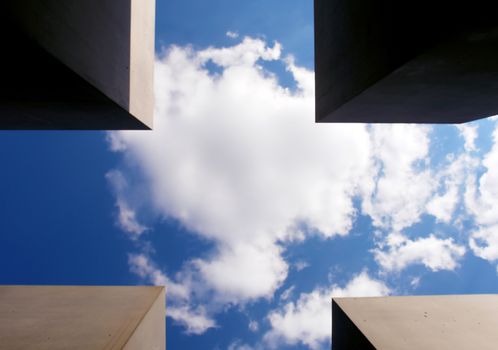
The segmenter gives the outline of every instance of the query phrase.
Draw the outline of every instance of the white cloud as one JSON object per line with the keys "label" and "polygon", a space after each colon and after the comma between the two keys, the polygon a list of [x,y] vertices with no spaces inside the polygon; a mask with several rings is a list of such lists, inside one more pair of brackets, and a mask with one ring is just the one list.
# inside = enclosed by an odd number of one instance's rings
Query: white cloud
{"label": "white cloud", "polygon": [[167,286],[168,290],[168,298],[175,299],[188,299],[190,292],[188,287],[184,285],[176,283],[169,279],[150,259],[146,254],[130,254],[128,260],[130,271],[144,279],[155,285]]}
{"label": "white cloud", "polygon": [[207,315],[205,310],[201,307],[194,309],[188,306],[184,305],[185,306],[172,306],[167,308],[167,316],[170,317],[178,323],[185,326],[187,334],[195,334],[197,335],[202,334],[208,329],[217,327],[216,322]]}
{"label": "white cloud", "polygon": [[[465,253],[465,247],[458,244],[451,238],[439,238],[432,235],[410,239],[402,234],[403,230],[420,221],[423,214],[433,215],[437,221],[449,225],[454,220],[461,220],[461,217],[455,218],[455,213],[462,198],[462,187],[468,175],[476,169],[476,160],[466,152],[457,156],[450,154],[435,168],[431,168],[429,156],[431,129],[421,125],[393,125],[389,127],[373,127],[372,134],[375,149],[377,171],[374,170],[373,183],[366,187],[364,200],[362,206],[363,211],[372,217],[374,225],[380,228],[382,232],[376,236],[381,246],[373,251],[377,261],[385,272],[398,272],[413,264],[421,264],[433,271],[455,269]],[[390,232],[386,237],[382,238],[384,232]]]}
{"label": "white cloud", "polygon": [[296,66],[294,57],[291,55],[285,58],[286,68],[295,78],[298,87],[302,93],[313,97],[314,90],[315,88],[315,84],[314,73],[302,67]]}
{"label": "white cloud", "polygon": [[[154,132],[113,132],[112,142],[119,145],[139,164],[151,186],[154,204],[167,216],[177,218],[194,231],[214,239],[228,240],[257,235],[285,237],[296,221],[306,222],[326,236],[348,233],[354,213],[351,198],[369,164],[370,140],[365,125],[314,125],[314,101],[311,90],[292,93],[278,85],[276,80],[255,63],[256,59],[279,57],[273,52],[279,50],[266,48],[263,41],[251,39],[231,48],[213,49],[197,52],[175,46],[156,66],[157,102]],[[221,77],[211,77],[202,64],[210,58],[226,66]],[[303,86],[309,86],[313,78],[312,72],[300,77]],[[331,150],[341,149],[331,157]],[[251,60],[243,59],[247,54]]]}
{"label": "white cloud", "polygon": [[[227,350],[256,350],[256,348],[253,347],[248,345],[248,344],[243,343],[239,340],[235,340],[228,346]],[[257,349],[258,349],[259,350],[259,346]]]}
{"label": "white cloud", "polygon": [[[262,298],[271,298],[287,277],[290,262],[285,261],[283,253],[286,242],[304,240],[309,231],[325,239],[349,233],[358,212],[352,200],[361,198],[361,213],[370,216],[381,234],[399,232],[419,221],[426,212],[447,224],[453,220],[464,179],[461,175],[470,163],[457,158],[441,172],[430,169],[429,154],[431,127],[417,125],[314,124],[314,73],[296,65],[291,56],[283,58],[280,44],[267,45],[263,40],[245,37],[240,43],[230,47],[195,50],[191,47],[170,47],[156,63],[156,105],[154,131],[118,131],[107,134],[111,150],[122,153],[126,161],[120,169],[122,174],[134,173],[125,180],[129,185],[116,188],[116,198],[133,204],[124,221],[137,232],[146,227],[136,219],[144,211],[159,213],[160,218],[174,219],[190,231],[213,243],[216,248],[200,257],[186,262],[181,273],[196,281],[188,284],[181,278],[175,278],[179,285],[188,286],[190,295],[208,296],[216,303],[247,303]],[[385,269],[400,270],[412,263],[421,263],[433,270],[451,268],[463,254],[462,247],[450,240],[432,237],[416,240],[404,239],[400,245],[377,251],[377,257]],[[296,91],[281,87],[275,75],[263,68],[261,61],[282,61],[296,81]],[[472,131],[465,130],[468,150],[473,144]],[[206,67],[209,61],[221,69],[212,75]],[[417,251],[428,244],[429,253]],[[143,190],[142,194],[132,193],[137,187]],[[440,251],[443,257],[432,256]],[[297,269],[305,266],[296,264]]]}
{"label": "white cloud", "polygon": [[193,307],[190,302],[191,294],[190,286],[187,284],[176,283],[169,278],[151,261],[149,257],[144,254],[130,254],[128,260],[131,271],[145,280],[156,285],[166,286],[167,290],[167,316],[171,318],[176,322],[186,327],[187,334],[201,334],[211,328],[216,327],[216,322],[209,316],[204,307],[201,306]]}
{"label": "white cloud", "polygon": [[472,232],[469,241],[469,245],[472,250],[474,254],[486,260],[493,262],[498,260],[498,225],[490,225],[488,226],[483,226]]}
{"label": "white cloud", "polygon": [[439,171],[435,176],[442,191],[435,194],[427,204],[426,208],[428,213],[434,216],[440,222],[449,224],[453,218],[454,213],[458,205],[461,201],[462,186],[465,182],[466,178],[475,171],[478,164],[477,160],[466,152],[456,157],[450,153],[447,157],[448,165]]}
{"label": "white cloud", "polygon": [[461,135],[464,140],[464,147],[467,152],[469,152],[476,151],[475,140],[477,139],[478,135],[478,130],[477,125],[474,125],[467,123],[463,124],[456,125],[457,129],[460,131]]}
{"label": "white cloud", "polygon": [[[371,129],[372,142],[374,149],[374,165],[372,173],[366,177],[363,193],[362,212],[371,216],[374,225],[387,232],[400,232],[405,229],[420,221],[423,214],[433,215],[439,222],[450,224],[461,199],[461,189],[467,176],[474,171],[477,165],[476,159],[466,152],[456,156],[451,153],[435,167],[431,168],[430,153],[432,128],[424,125],[413,125],[399,124],[397,125],[374,125]],[[477,136],[477,127],[464,126],[459,129],[466,134],[467,149],[473,149],[473,141]]]}
{"label": "white cloud", "polygon": [[245,37],[240,44],[230,47],[218,48],[210,47],[196,53],[197,67],[192,68],[200,68],[209,60],[222,67],[235,67],[242,66],[253,67],[258,60],[262,60],[271,61],[280,59],[281,51],[281,46],[279,43],[275,43],[273,47],[267,46],[265,42],[261,40],[248,37]]}
{"label": "white cloud", "polygon": [[118,210],[117,217],[117,225],[124,231],[130,234],[131,238],[135,239],[147,230],[148,228],[140,223],[137,219],[135,210],[130,207],[123,194],[128,188],[128,184],[122,173],[115,170],[116,171],[111,171],[106,174],[106,179],[108,180],[116,195],[116,206]]}
{"label": "white cloud", "polygon": [[281,248],[272,243],[259,245],[245,242],[241,244],[233,244],[222,247],[214,259],[210,260],[196,260],[195,264],[200,271],[207,284],[217,291],[218,298],[226,302],[243,302],[247,300],[252,300],[263,297],[271,298],[274,292],[286,278],[288,268],[286,263],[281,256]]}
{"label": "white cloud", "polygon": [[484,157],[482,161],[482,165],[485,170],[480,179],[475,175],[469,176],[466,183],[465,203],[468,211],[474,217],[477,227],[471,234],[469,241],[469,246],[476,255],[484,259],[491,261],[498,260],[498,204],[497,200],[498,196],[498,127],[496,127],[493,133],[493,145],[490,151]]}
{"label": "white cloud", "polygon": [[129,208],[127,203],[122,200],[117,200],[116,205],[118,209],[118,223],[121,229],[125,231],[134,235],[139,235],[146,231],[147,227],[139,223],[137,220],[135,211]]}
{"label": "white cloud", "polygon": [[294,263],[294,267],[297,271],[301,271],[310,266],[309,263],[303,260],[300,260]]}
{"label": "white cloud", "polygon": [[[209,256],[195,260],[193,265],[208,288],[214,290],[218,301],[241,302],[270,297],[286,278],[288,269],[279,242],[305,238],[299,224],[304,224],[323,237],[348,234],[355,215],[353,200],[371,163],[370,139],[366,125],[315,125],[314,117],[313,73],[294,64],[291,58],[283,60],[298,83],[298,91],[291,91],[278,85],[277,79],[258,64],[262,60],[281,60],[281,49],[278,43],[269,48],[263,40],[244,38],[241,43],[231,47],[195,51],[191,48],[172,47],[156,64],[156,110],[154,131],[112,132],[109,137],[112,150],[124,153],[127,160],[141,170],[154,211],[179,221],[190,230],[216,243],[217,247]],[[221,73],[212,76],[204,66],[209,60],[222,67]]]}
{"label": "white cloud", "polygon": [[295,288],[295,286],[292,286],[283,291],[281,295],[280,294],[280,299],[281,301],[285,301],[289,299],[292,295]]}
{"label": "white cloud", "polygon": [[458,262],[464,255],[466,250],[465,247],[457,244],[451,238],[445,239],[441,239],[436,237],[432,234],[428,237],[411,240],[398,233],[393,233],[388,236],[386,240],[388,246],[387,250],[378,249],[374,250],[375,259],[386,272],[395,272],[400,271],[412,264],[422,264],[432,271],[445,270],[453,270],[458,266]]}
{"label": "white cloud", "polygon": [[478,180],[474,177],[470,177],[467,182],[466,204],[468,209],[475,217],[478,224],[483,225],[492,225],[498,223],[498,208],[496,199],[498,198],[498,127],[493,131],[493,146],[489,152],[483,157],[482,164],[486,171]]}
{"label": "white cloud", "polygon": [[453,213],[458,202],[459,197],[458,196],[459,186],[452,186],[443,194],[434,196],[431,201],[427,203],[427,212],[435,217],[439,221],[447,223],[451,221]]}
{"label": "white cloud", "polygon": [[237,32],[231,31],[227,31],[226,34],[226,36],[232,39],[235,39],[239,37],[239,34]]}
{"label": "white cloud", "polygon": [[249,330],[251,330],[253,332],[257,332],[259,329],[259,323],[257,321],[253,320],[251,320],[248,325]]}
{"label": "white cloud", "polygon": [[429,136],[431,129],[426,126],[416,125],[396,124],[392,125],[376,125],[372,127],[372,133],[373,145],[376,157],[376,169],[365,181],[365,192],[362,207],[362,211],[372,217],[374,225],[389,230],[399,231],[419,221],[421,216],[425,211],[426,204],[430,199],[436,185],[433,175],[425,164],[428,160]]}
{"label": "white cloud", "polygon": [[327,289],[318,288],[309,293],[302,294],[296,302],[290,302],[280,308],[269,313],[268,318],[272,328],[265,336],[265,340],[269,347],[275,348],[282,343],[293,345],[301,343],[313,349],[318,349],[326,342],[330,340],[332,326],[331,303],[332,297],[382,296],[390,293],[389,288],[382,282],[371,278],[365,271],[355,276],[344,288],[334,285]]}
{"label": "white cloud", "polygon": [[420,286],[421,278],[420,276],[416,276],[418,277],[413,277],[410,281],[410,283],[411,287],[415,289],[419,287]]}

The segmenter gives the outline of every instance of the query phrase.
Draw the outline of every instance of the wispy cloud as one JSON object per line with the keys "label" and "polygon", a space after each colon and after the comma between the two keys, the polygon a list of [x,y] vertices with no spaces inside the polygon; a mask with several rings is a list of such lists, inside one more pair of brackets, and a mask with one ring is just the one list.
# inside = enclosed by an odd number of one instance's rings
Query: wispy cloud
{"label": "wispy cloud", "polygon": [[310,266],[309,263],[303,260],[299,260],[294,263],[294,267],[297,271],[301,271],[305,269]]}
{"label": "wispy cloud", "polygon": [[135,239],[149,229],[138,221],[136,211],[130,207],[124,195],[128,188],[128,182],[120,171],[115,170],[107,172],[106,177],[114,191],[116,195],[117,219],[117,225],[124,231],[130,234],[133,239]]}
{"label": "wispy cloud", "polygon": [[167,316],[170,317],[180,324],[184,325],[188,334],[195,334],[197,335],[202,334],[209,329],[217,327],[216,322],[212,318],[208,316],[204,308],[200,307],[193,309],[187,305],[182,306],[169,306],[167,309]]}
{"label": "wispy cloud", "polygon": [[237,32],[233,31],[227,31],[226,34],[226,36],[232,39],[235,39],[239,37],[239,34]]}
{"label": "wispy cloud", "polygon": [[167,316],[171,318],[186,328],[186,332],[190,334],[201,334],[209,329],[217,326],[215,321],[210,317],[202,305],[193,306],[191,302],[191,286],[186,283],[182,284],[173,281],[164,274],[151,260],[146,254],[130,254],[128,260],[131,272],[139,276],[145,280],[155,285],[162,285],[167,287],[167,299],[168,303],[167,310]]}
{"label": "wispy cloud", "polygon": [[257,321],[253,320],[251,320],[248,325],[249,330],[251,330],[253,332],[257,332],[259,329],[259,323]]}
{"label": "wispy cloud", "polygon": [[390,290],[383,282],[371,278],[365,271],[353,277],[344,287],[333,285],[328,288],[318,288],[309,293],[303,293],[296,302],[289,302],[282,307],[269,313],[268,318],[271,325],[271,329],[265,336],[265,340],[268,346],[272,348],[277,348],[281,343],[292,345],[300,343],[305,345],[312,349],[317,349],[322,347],[325,342],[330,341],[332,325],[331,304],[332,297],[380,296],[389,294]]}
{"label": "wispy cloud", "polygon": [[423,165],[428,159],[430,141],[429,134],[432,129],[426,126],[416,125],[394,124],[396,125],[378,125],[372,126],[371,133],[375,155],[373,159],[374,165],[367,179],[362,204],[362,210],[372,218],[375,226],[388,230],[399,231],[419,221],[421,216],[425,211],[426,204],[432,196],[436,183],[430,168]]}
{"label": "wispy cloud", "polygon": [[464,146],[466,151],[468,152],[477,151],[476,147],[475,142],[478,136],[478,128],[476,125],[466,124],[461,124],[456,126],[459,131],[460,131],[465,142]]}
{"label": "wispy cloud", "polygon": [[469,177],[466,184],[467,190],[465,194],[465,201],[467,209],[475,219],[477,227],[472,233],[469,242],[472,251],[478,256],[489,261],[493,262],[498,260],[498,204],[497,200],[498,196],[498,126],[493,133],[493,145],[490,151],[483,156],[482,165],[485,171],[479,178],[475,175]]}

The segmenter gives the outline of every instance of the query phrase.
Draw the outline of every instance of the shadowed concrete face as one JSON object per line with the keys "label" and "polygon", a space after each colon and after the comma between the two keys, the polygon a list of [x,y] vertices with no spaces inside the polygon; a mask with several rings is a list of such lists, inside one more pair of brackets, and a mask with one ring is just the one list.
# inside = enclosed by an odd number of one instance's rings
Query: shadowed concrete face
{"label": "shadowed concrete face", "polygon": [[404,122],[427,123],[457,123],[498,114],[498,1],[478,0],[471,3],[456,3],[449,0],[433,1],[423,0],[414,4],[392,0],[363,1],[359,0],[315,0],[315,42],[316,122]]}
{"label": "shadowed concrete face", "polygon": [[[482,349],[489,350],[497,349],[498,339],[498,295],[456,295],[452,296],[383,297],[367,298],[333,298],[333,349],[338,350],[358,348],[365,349],[406,350],[425,349],[452,350]],[[356,347],[355,341],[363,341],[361,347]]]}
{"label": "shadowed concrete face", "polygon": [[333,336],[332,341],[334,350],[339,349],[360,349],[364,350],[375,349],[358,327],[357,327],[340,307],[336,303],[334,299],[332,302],[332,317],[333,321],[332,326],[332,332]]}
{"label": "shadowed concrete face", "polygon": [[165,349],[165,306],[164,287],[104,287],[82,286],[0,286],[0,348],[5,349],[31,349],[50,350],[75,349],[80,350],[122,349],[133,350],[149,349],[160,350]]}
{"label": "shadowed concrete face", "polygon": [[155,0],[88,0],[84,1],[74,0],[5,0],[0,5],[0,28],[2,32],[2,53],[0,60],[2,71],[2,83],[0,87],[0,129],[146,129],[152,127],[153,110],[154,106],[153,89]]}

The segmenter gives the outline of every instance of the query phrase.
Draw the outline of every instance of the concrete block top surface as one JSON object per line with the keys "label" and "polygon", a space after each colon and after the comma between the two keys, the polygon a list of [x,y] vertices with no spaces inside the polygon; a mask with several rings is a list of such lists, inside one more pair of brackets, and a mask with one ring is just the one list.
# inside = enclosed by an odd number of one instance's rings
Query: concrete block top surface
{"label": "concrete block top surface", "polygon": [[452,295],[450,296],[420,296],[398,297],[344,298],[334,298],[333,300],[376,349],[396,350],[435,349],[441,350],[488,349],[498,349],[498,295]]}
{"label": "concrete block top surface", "polygon": [[89,286],[0,286],[0,348],[5,349],[38,349],[42,350],[73,349],[90,350],[113,349],[164,349],[164,312],[164,287],[111,287]]}

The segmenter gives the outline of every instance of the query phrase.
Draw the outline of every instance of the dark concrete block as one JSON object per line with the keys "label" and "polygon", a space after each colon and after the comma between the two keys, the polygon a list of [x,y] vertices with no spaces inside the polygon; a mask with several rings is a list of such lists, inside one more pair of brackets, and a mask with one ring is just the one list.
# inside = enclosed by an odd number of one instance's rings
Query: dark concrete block
{"label": "dark concrete block", "polygon": [[0,5],[0,26],[3,47],[0,63],[2,70],[2,81],[0,85],[0,129],[147,129],[152,126],[153,100],[154,26],[154,0],[139,1],[135,0],[120,1],[114,0],[67,0],[63,1],[49,0],[5,0]]}
{"label": "dark concrete block", "polygon": [[315,62],[316,84],[316,122],[406,122],[429,123],[457,123],[498,114],[498,49],[498,2],[481,0],[460,4],[447,0],[433,1],[424,0],[414,3],[389,0],[378,0],[366,2],[358,0],[315,0]]}

